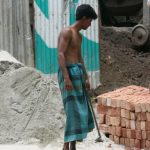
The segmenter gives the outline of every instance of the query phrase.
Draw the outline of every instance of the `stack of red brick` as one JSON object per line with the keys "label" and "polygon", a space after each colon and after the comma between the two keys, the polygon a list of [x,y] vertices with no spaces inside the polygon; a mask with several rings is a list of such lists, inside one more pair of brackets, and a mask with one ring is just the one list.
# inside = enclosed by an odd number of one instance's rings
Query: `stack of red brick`
{"label": "stack of red brick", "polygon": [[150,93],[149,89],[137,86],[129,86],[127,87],[121,88],[111,92],[98,96],[98,100],[97,111],[99,114],[100,121],[99,122],[100,130],[108,134],[110,139],[111,139],[117,144],[122,144],[130,148],[137,148],[142,149],[146,148],[150,149]]}

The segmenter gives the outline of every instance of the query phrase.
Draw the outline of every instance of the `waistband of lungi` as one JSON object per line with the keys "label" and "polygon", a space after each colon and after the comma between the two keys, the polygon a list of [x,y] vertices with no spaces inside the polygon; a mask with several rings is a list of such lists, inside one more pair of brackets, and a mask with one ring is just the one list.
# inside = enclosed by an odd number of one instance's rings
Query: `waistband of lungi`
{"label": "waistband of lungi", "polygon": [[76,63],[74,64],[67,64],[66,66],[67,68],[72,67],[73,67],[77,66],[82,67],[82,63]]}

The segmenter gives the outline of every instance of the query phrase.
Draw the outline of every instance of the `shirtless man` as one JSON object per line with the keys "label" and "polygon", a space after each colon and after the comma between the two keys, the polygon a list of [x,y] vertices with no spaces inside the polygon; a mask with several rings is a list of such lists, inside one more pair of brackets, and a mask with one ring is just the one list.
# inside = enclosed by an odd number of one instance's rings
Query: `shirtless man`
{"label": "shirtless man", "polygon": [[[87,72],[86,71],[83,59],[81,55],[81,51],[82,35],[80,34],[80,30],[85,30],[89,27],[90,27],[92,20],[97,18],[97,15],[94,10],[90,5],[86,4],[79,5],[76,11],[76,22],[72,25],[62,30],[59,36],[58,43],[58,58],[59,66],[58,79],[62,96],[65,110],[67,118],[66,122],[65,139],[63,150],[76,150],[76,141],[79,141],[86,137],[87,132],[88,132],[94,128],[93,121],[92,116],[91,118],[91,113],[87,105],[87,103],[84,99],[87,99],[85,95],[84,90],[86,89],[90,90],[90,86]],[[84,122],[84,118],[89,118],[90,121]],[[81,104],[81,105],[81,109],[79,102],[83,100],[83,104]],[[82,84],[78,85],[79,82],[83,82],[84,83]],[[82,107],[86,109],[85,110],[81,110]],[[85,85],[85,89],[84,88],[83,84],[84,84]],[[84,113],[85,115],[83,116],[83,111]],[[78,120],[76,120],[80,118],[82,119]],[[73,123],[71,125],[71,122],[75,122]],[[84,78],[85,76],[85,80],[84,82]],[[80,122],[80,124],[78,123],[76,122]],[[84,76],[83,78],[81,77]],[[78,77],[78,82],[77,80]],[[71,94],[74,93],[76,94]],[[69,115],[71,114],[72,116]]]}

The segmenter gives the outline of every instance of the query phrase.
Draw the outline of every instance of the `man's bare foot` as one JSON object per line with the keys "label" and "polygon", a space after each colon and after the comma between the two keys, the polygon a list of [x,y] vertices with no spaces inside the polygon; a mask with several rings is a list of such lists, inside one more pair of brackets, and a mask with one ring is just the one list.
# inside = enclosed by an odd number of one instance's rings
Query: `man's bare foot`
{"label": "man's bare foot", "polygon": [[64,142],[63,150],[69,150],[69,142],[65,143]]}
{"label": "man's bare foot", "polygon": [[78,142],[83,142],[83,139],[79,140],[76,141]]}
{"label": "man's bare foot", "polygon": [[76,141],[72,141],[71,143],[70,141],[70,150],[76,150]]}

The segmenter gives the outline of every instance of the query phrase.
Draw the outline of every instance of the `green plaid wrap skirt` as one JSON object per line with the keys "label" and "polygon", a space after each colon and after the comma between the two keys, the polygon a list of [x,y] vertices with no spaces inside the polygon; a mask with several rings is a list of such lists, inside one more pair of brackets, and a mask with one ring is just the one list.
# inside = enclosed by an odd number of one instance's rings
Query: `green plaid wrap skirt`
{"label": "green plaid wrap skirt", "polygon": [[64,141],[67,142],[81,140],[85,138],[86,138],[88,132],[92,130],[94,127],[94,121],[88,103],[89,98],[85,90],[85,75],[82,64],[80,63],[75,64],[67,65],[67,67],[68,73],[73,85],[73,90],[66,90],[65,88],[63,75],[61,70],[59,67],[58,74],[58,80],[61,93],[63,101],[64,108],[66,115],[66,124],[65,128]]}

